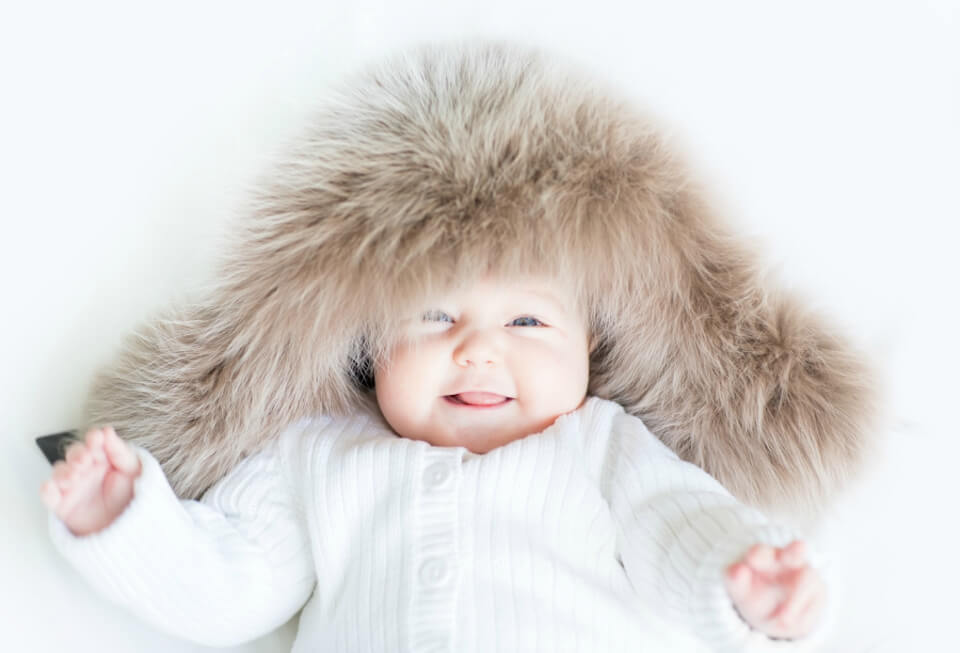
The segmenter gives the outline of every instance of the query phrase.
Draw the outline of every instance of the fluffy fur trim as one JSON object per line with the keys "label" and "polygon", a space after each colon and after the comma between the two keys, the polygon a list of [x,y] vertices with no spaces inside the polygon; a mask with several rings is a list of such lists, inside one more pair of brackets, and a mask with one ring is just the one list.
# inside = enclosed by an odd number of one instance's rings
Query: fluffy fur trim
{"label": "fluffy fur trim", "polygon": [[158,456],[178,495],[195,498],[239,461],[277,435],[283,426],[308,414],[347,414],[365,401],[369,365],[389,347],[396,319],[418,309],[428,294],[488,274],[560,274],[572,283],[589,315],[594,342],[589,393],[620,402],[683,458],[703,467],[745,501],[765,507],[807,508],[818,505],[862,460],[872,408],[866,369],[843,340],[790,299],[761,284],[752,255],[731,239],[651,122],[618,95],[536,52],[493,43],[415,49],[362,73],[321,109],[253,203],[214,288],[195,305],[175,309],[141,329],[94,386],[89,423],[108,423]]}

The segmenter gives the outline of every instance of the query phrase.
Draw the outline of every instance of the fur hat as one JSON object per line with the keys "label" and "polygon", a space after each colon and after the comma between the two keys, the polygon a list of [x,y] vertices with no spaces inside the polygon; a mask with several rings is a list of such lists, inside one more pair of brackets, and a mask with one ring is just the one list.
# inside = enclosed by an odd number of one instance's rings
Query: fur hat
{"label": "fur hat", "polygon": [[87,423],[107,423],[157,456],[178,495],[195,498],[237,463],[276,436],[285,425],[308,414],[348,414],[368,399],[370,365],[389,348],[398,318],[417,309],[429,294],[489,274],[556,274],[569,282],[586,309],[594,346],[588,393],[619,402],[683,458],[706,469],[743,500],[758,506],[793,509],[817,506],[862,460],[872,408],[866,368],[841,338],[791,300],[760,283],[755,257],[732,239],[649,119],[613,92],[534,51],[496,43],[418,48],[365,71],[324,106],[253,201],[213,288],[195,304],[175,309],[141,329],[94,385]]}

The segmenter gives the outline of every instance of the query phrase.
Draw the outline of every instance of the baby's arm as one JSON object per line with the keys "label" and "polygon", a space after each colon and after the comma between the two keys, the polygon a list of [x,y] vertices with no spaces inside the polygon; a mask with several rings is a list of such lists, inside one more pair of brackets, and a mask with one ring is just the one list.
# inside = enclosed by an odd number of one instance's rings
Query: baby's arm
{"label": "baby's arm", "polygon": [[50,533],[55,547],[95,589],[159,629],[199,643],[216,646],[234,645],[260,636],[286,622],[306,602],[316,583],[309,541],[278,441],[243,461],[204,495],[201,501],[179,501],[155,459],[143,449],[127,446],[108,430],[94,430],[82,445],[75,445],[42,490],[44,502],[51,506]]}
{"label": "baby's arm", "polygon": [[[615,421],[605,476],[612,513],[620,528],[619,552],[627,575],[646,603],[663,612],[670,619],[689,624],[705,640],[721,651],[773,651],[783,647],[815,650],[823,630],[817,624],[825,597],[824,586],[816,575],[790,566],[810,569],[806,561],[794,563],[790,556],[796,555],[795,534],[768,521],[761,513],[739,503],[718,482],[696,466],[683,462],[635,418],[622,413]],[[809,594],[815,604],[799,619],[790,616],[805,604]],[[782,607],[790,623],[783,627],[775,623],[783,613],[776,612]],[[818,637],[804,636],[816,629]],[[773,554],[773,564],[765,558]],[[777,551],[792,551],[778,556]]]}
{"label": "baby's arm", "polygon": [[133,450],[119,438],[111,426],[101,429],[92,429],[86,435],[84,441],[74,442],[66,451],[65,460],[55,463],[51,477],[41,488],[41,499],[53,513],[63,521],[72,534],[80,536],[95,533],[110,525],[127,506],[133,497],[134,482],[141,472],[140,462]]}

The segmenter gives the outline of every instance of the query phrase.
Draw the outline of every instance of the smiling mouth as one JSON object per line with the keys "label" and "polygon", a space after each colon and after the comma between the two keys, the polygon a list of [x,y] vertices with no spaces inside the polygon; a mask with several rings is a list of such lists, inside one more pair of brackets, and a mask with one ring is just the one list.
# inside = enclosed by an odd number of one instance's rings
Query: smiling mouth
{"label": "smiling mouth", "polygon": [[494,408],[503,406],[512,401],[513,398],[493,393],[485,392],[465,392],[452,395],[447,395],[443,397],[447,402],[457,406],[472,408]]}

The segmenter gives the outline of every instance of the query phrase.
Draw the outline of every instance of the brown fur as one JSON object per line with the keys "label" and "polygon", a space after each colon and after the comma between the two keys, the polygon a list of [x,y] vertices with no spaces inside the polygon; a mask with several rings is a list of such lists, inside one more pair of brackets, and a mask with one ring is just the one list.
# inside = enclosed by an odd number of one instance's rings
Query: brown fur
{"label": "brown fur", "polygon": [[356,409],[364,395],[356,374],[389,347],[396,319],[416,309],[426,294],[492,271],[509,276],[529,272],[563,275],[575,287],[588,310],[596,348],[592,357],[590,393],[620,402],[684,458],[704,467],[742,499],[765,507],[813,507],[862,461],[872,409],[865,368],[840,338],[790,300],[759,283],[754,257],[731,239],[648,119],[614,94],[532,52],[496,43],[421,49],[396,57],[356,78],[324,108],[261,193],[241,227],[216,287],[196,305],[177,309],[141,330],[94,387],[90,423],[113,423],[124,436],[155,453],[179,495],[194,498],[248,454],[265,444],[287,423],[312,413],[342,414]]}

